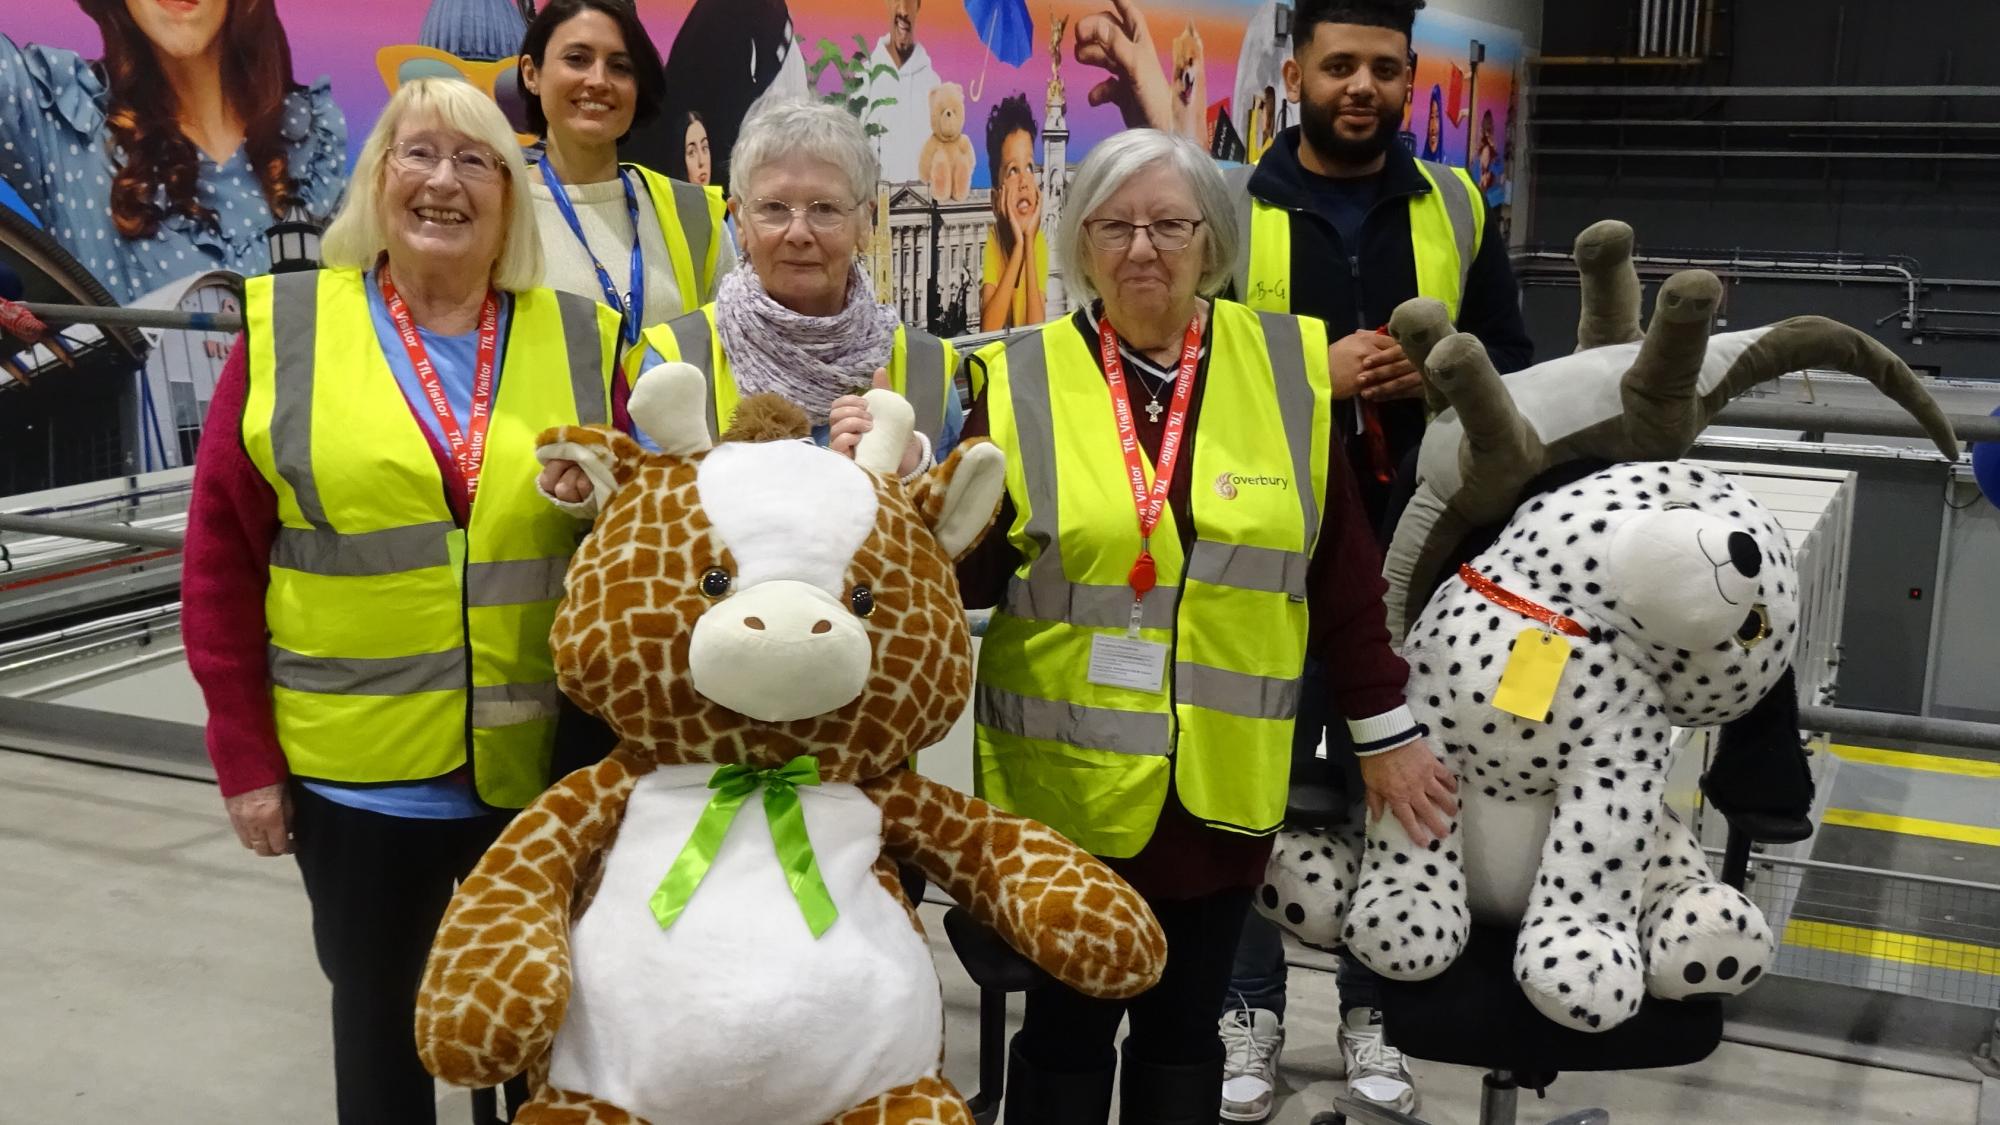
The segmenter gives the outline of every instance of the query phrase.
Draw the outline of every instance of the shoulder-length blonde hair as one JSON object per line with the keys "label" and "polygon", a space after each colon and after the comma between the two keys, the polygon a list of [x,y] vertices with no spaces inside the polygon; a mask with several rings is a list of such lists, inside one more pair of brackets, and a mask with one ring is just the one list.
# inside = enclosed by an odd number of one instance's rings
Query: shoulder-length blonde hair
{"label": "shoulder-length blonde hair", "polygon": [[507,224],[491,280],[496,289],[515,293],[540,286],[544,263],[524,161],[514,131],[495,103],[466,82],[453,78],[422,78],[403,85],[386,105],[360,150],[344,204],[322,238],[322,260],[327,267],[370,268],[388,246],[380,209],[387,156],[402,123],[411,117],[431,119],[496,151],[506,168]]}

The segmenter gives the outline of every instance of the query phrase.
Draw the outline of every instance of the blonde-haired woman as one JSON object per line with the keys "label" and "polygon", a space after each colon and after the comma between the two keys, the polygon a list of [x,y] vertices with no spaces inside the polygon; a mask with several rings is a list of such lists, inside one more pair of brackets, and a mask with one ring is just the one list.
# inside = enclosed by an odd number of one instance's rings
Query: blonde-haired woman
{"label": "blonde-haired woman", "polygon": [[182,595],[188,654],[209,706],[208,743],[231,822],[244,845],[262,857],[295,852],[312,906],[315,948],[331,987],[340,1122],[431,1122],[435,1096],[413,1047],[413,1005],[428,946],[452,889],[515,810],[546,787],[558,698],[546,638],[569,555],[585,526],[537,494],[533,436],[550,425],[605,422],[618,369],[618,314],[592,301],[539,287],[542,253],[519,148],[495,103],[462,82],[427,78],[400,88],[363,146],[345,206],[324,237],[325,270],[249,280],[246,325],[217,387],[197,462]]}

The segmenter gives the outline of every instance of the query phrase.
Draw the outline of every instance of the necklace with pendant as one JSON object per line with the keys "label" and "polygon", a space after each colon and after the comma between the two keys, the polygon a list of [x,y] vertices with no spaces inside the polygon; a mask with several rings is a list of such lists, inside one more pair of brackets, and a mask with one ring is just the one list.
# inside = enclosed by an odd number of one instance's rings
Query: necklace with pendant
{"label": "necklace with pendant", "polygon": [[1141,385],[1146,391],[1150,400],[1143,408],[1151,424],[1158,424],[1166,408],[1160,401],[1159,395],[1166,390],[1172,381],[1163,382],[1157,389],[1153,384],[1150,377],[1143,371],[1134,366],[1133,371],[1140,376]]}

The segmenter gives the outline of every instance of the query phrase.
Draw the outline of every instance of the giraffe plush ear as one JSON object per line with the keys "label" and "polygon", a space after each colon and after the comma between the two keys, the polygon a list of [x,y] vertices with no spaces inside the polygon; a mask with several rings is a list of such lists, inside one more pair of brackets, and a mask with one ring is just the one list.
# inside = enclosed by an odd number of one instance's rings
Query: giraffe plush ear
{"label": "giraffe plush ear", "polygon": [[563,426],[546,430],[537,439],[536,458],[545,465],[558,460],[574,462],[591,481],[591,491],[583,500],[575,502],[564,501],[538,486],[544,497],[561,510],[584,519],[594,518],[619,487],[631,480],[646,452],[633,439],[615,429],[593,426]]}
{"label": "giraffe plush ear", "polygon": [[966,439],[945,461],[915,482],[909,498],[948,556],[955,562],[964,558],[986,535],[994,522],[1004,493],[1006,464],[1004,452],[986,439]]}

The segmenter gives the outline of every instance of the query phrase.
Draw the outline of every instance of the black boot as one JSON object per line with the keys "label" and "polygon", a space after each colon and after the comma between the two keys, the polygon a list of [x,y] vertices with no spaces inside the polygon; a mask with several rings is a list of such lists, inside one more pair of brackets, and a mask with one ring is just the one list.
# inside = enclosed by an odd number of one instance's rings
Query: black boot
{"label": "black boot", "polygon": [[1002,1117],[1006,1125],[1108,1125],[1115,1063],[1108,1055],[1102,1066],[1093,1069],[1057,1071],[1043,1067],[1022,1054],[1018,1035],[1011,1046]]}
{"label": "black boot", "polygon": [[1224,1063],[1223,1048],[1218,1040],[1212,1057],[1196,1063],[1168,1064],[1152,1062],[1134,1054],[1129,1039],[1124,1048],[1120,1083],[1121,1099],[1120,1125],[1212,1125],[1219,1120]]}

